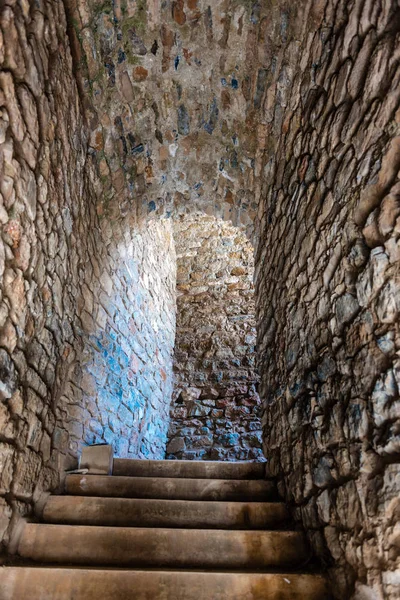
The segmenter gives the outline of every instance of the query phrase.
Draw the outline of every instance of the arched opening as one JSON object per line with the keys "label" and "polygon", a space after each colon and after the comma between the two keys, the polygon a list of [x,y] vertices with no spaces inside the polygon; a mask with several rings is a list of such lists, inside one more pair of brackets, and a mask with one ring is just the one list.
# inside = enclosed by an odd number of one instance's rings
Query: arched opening
{"label": "arched opening", "polygon": [[60,395],[60,427],[68,437],[68,450],[63,463],[72,466],[84,445],[106,443],[112,445],[116,456],[130,458],[174,458],[246,460],[262,459],[262,440],[255,343],[254,254],[252,245],[244,233],[230,222],[201,213],[166,219],[154,217],[137,224],[128,217],[115,224],[101,223],[103,239],[108,241],[89,257],[85,271],[87,279],[82,286],[82,296],[77,299],[81,326],[80,346],[71,358]]}
{"label": "arched opening", "polygon": [[69,437],[66,464],[73,465],[84,444],[111,443],[117,456],[131,458],[180,458],[250,460],[262,458],[260,410],[255,344],[254,267],[253,247],[243,232],[229,222],[199,213],[167,219],[153,219],[134,225],[128,217],[116,226],[106,227],[104,234],[109,239],[104,252],[90,256],[91,269],[85,268],[89,278],[82,286],[82,296],[78,301],[81,329],[81,348],[73,357],[60,399],[61,408],[60,419]]}

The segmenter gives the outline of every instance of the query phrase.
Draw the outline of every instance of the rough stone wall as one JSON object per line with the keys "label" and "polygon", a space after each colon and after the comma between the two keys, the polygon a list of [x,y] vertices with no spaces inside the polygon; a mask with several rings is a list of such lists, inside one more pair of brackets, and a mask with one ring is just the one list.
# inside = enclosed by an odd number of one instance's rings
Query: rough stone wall
{"label": "rough stone wall", "polygon": [[399,599],[400,425],[399,421],[400,201],[400,122],[399,3],[390,0],[354,1],[329,0],[297,6],[282,2],[271,11],[267,34],[271,42],[269,60],[263,64],[268,73],[267,92],[263,102],[266,133],[269,144],[264,157],[264,200],[260,205],[260,243],[256,256],[256,284],[257,312],[260,325],[258,339],[262,382],[260,394],[265,400],[264,436],[270,474],[280,477],[280,488],[309,533],[309,537],[319,556],[335,562],[332,574],[337,599],[350,598],[356,581],[356,599]]}
{"label": "rough stone wall", "polygon": [[137,227],[103,227],[103,239],[99,249],[85,267],[82,301],[77,307],[82,323],[82,350],[76,360],[71,381],[61,400],[66,428],[70,435],[69,449],[75,457],[82,444],[107,443],[113,445],[115,455],[120,457],[161,459],[165,454],[172,386],[172,363],[175,333],[176,270],[171,221],[160,221]]}
{"label": "rough stone wall", "polygon": [[12,515],[28,512],[41,490],[56,487],[63,464],[62,455],[57,450],[62,446],[62,428],[56,427],[59,395],[75,353],[76,334],[73,321],[78,288],[78,271],[94,235],[82,240],[82,223],[86,223],[85,234],[92,221],[91,208],[92,193],[89,181],[91,166],[86,156],[84,130],[66,34],[66,23],[62,2],[12,3],[2,4],[0,16],[0,217],[1,225],[0,256],[1,298],[0,313],[0,540],[6,532]]}
{"label": "rough stone wall", "polygon": [[260,400],[256,390],[258,379],[255,367],[255,331],[253,273],[253,248],[245,236],[235,227],[217,218],[201,216],[178,220],[174,227],[177,257],[177,330],[174,363],[175,379],[167,453],[167,458],[233,460],[262,459],[261,439]]}
{"label": "rough stone wall", "polygon": [[162,456],[165,448],[171,390],[174,326],[175,260],[169,223],[139,224],[134,212],[112,224],[102,213],[103,182],[87,145],[86,130],[68,42],[67,25],[62,2],[3,3],[0,12],[0,297],[0,540],[8,544],[11,524],[21,514],[28,514],[43,490],[55,489],[64,468],[75,464],[80,444],[99,440],[113,443],[120,456]]}
{"label": "rough stone wall", "polygon": [[[246,0],[112,1],[66,0],[72,61],[67,40],[67,25],[61,2],[10,0],[0,8],[0,173],[1,209],[0,274],[2,278],[0,306],[0,476],[1,532],[5,532],[12,514],[26,511],[42,489],[56,486],[59,473],[84,437],[119,436],[126,420],[102,419],[102,407],[91,404],[104,366],[121,359],[119,367],[126,372],[126,359],[121,351],[128,321],[124,316],[119,330],[112,307],[120,302],[123,287],[140,278],[145,304],[155,303],[158,323],[170,301],[170,281],[165,281],[165,305],[152,301],[139,258],[145,239],[168,252],[170,265],[174,261],[164,225],[142,234],[132,232],[145,217],[198,210],[224,217],[249,231],[258,209],[256,269],[260,367],[265,408],[265,449],[271,474],[281,476],[281,489],[308,530],[317,554],[336,561],[334,589],[340,598],[349,597],[355,580],[358,598],[397,598],[398,497],[399,487],[398,403],[399,241],[399,8],[395,0],[327,0],[250,2]],[[143,413],[141,434],[132,444],[133,452],[148,452],[148,418]],[[119,341],[95,331],[95,326],[114,323]],[[132,246],[135,268],[126,278],[120,256],[129,256]],[[99,293],[95,319],[86,286]],[[84,407],[86,428],[74,416],[75,406]],[[169,345],[174,323],[169,320],[165,345]],[[140,379],[142,345],[136,349]],[[109,279],[115,275],[115,288],[107,294]],[[162,264],[155,279],[164,283]],[[153,392],[161,387],[155,380],[149,384]],[[140,401],[133,422],[140,422]],[[162,351],[163,362],[168,366],[168,352]],[[138,341],[147,337],[139,326]]]}

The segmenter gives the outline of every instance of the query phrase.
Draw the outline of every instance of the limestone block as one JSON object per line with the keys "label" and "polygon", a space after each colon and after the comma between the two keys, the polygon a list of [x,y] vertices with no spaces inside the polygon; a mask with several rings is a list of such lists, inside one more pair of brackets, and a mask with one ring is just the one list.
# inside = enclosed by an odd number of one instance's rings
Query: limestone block
{"label": "limestone block", "polygon": [[112,446],[103,444],[101,445],[87,446],[83,448],[79,464],[79,469],[88,469],[89,473],[98,474],[109,475],[112,473],[113,455],[113,450]]}

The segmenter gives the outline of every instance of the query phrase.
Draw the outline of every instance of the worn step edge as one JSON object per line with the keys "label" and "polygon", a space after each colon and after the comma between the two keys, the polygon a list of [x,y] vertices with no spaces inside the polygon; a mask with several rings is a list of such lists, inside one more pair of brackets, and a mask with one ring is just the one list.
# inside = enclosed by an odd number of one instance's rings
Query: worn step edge
{"label": "worn step edge", "polygon": [[105,498],[81,496],[50,496],[45,505],[42,516],[43,521],[52,524],[56,523],[84,525],[159,527],[190,528],[245,529],[264,529],[269,527],[276,528],[289,518],[289,513],[284,503],[239,502],[209,501],[146,499],[114,498]]}
{"label": "worn step edge", "polygon": [[21,557],[44,563],[121,566],[153,566],[173,568],[191,567],[209,569],[256,569],[276,566],[281,567],[303,564],[310,556],[303,534],[297,531],[239,531],[199,529],[134,528],[40,524],[28,523],[24,528],[18,547],[18,553]]}
{"label": "worn step edge", "polygon": [[255,462],[230,462],[208,461],[162,460],[145,460],[125,459],[115,458],[113,466],[113,475],[118,476],[155,477],[191,478],[210,479],[263,479],[265,476],[265,463]]}
{"label": "worn step edge", "polygon": [[68,475],[65,484],[66,493],[73,495],[143,498],[193,500],[255,501],[278,500],[274,483],[262,480],[227,480],[205,479],[167,478],[133,477],[89,475]]}
{"label": "worn step edge", "polygon": [[7,567],[0,569],[0,578],[1,600],[80,600],[155,600],[266,600],[329,600],[326,579],[320,575],[298,574],[275,574],[160,571],[131,571],[21,567]]}

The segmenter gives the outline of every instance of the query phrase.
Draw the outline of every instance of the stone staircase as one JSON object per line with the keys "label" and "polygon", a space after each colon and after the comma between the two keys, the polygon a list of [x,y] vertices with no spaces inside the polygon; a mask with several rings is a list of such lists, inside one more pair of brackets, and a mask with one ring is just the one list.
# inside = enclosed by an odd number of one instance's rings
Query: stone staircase
{"label": "stone staircase", "polygon": [[278,500],[274,484],[264,479],[264,466],[259,463],[231,463],[176,461],[147,461],[115,459],[113,476],[69,475],[66,479],[66,495],[49,497],[44,507],[41,523],[28,523],[24,525],[17,547],[20,565],[0,567],[0,600],[263,600],[327,600],[329,596],[323,576],[300,571],[309,560],[309,553],[302,532],[288,529],[289,518],[284,504]]}

